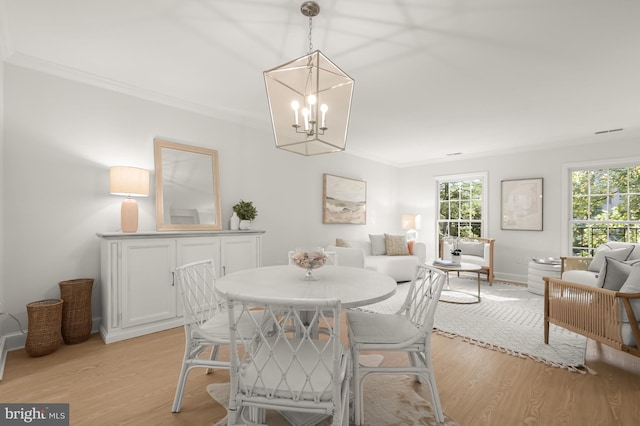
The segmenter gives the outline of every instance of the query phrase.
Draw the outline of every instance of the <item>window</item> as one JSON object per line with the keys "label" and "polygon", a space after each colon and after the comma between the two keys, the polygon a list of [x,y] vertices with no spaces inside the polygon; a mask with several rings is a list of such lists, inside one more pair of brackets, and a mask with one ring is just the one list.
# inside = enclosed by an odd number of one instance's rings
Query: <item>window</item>
{"label": "window", "polygon": [[486,175],[479,175],[451,176],[438,179],[439,200],[438,205],[439,212],[438,219],[438,226],[440,237],[446,236],[463,237],[482,237],[485,229],[485,209],[484,202],[486,198],[485,187]]}
{"label": "window", "polygon": [[640,166],[630,166],[628,167],[611,167],[571,170],[571,222],[572,254],[579,256],[591,256],[599,245],[608,241],[640,242]]}

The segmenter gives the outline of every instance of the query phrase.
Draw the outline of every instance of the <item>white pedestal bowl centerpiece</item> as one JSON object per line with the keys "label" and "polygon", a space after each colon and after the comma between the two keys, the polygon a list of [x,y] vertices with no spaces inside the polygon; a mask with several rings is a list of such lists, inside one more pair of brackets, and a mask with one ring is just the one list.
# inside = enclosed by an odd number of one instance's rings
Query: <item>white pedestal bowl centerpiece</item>
{"label": "white pedestal bowl centerpiece", "polygon": [[322,247],[315,250],[296,249],[291,256],[291,263],[306,270],[304,277],[304,280],[309,281],[314,281],[318,279],[312,275],[312,270],[322,267],[327,263],[328,257]]}

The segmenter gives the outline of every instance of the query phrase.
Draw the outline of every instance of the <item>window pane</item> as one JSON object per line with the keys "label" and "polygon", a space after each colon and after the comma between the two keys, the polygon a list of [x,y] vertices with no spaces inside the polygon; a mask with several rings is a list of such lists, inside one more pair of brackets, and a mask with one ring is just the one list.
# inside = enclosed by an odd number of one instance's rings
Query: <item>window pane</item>
{"label": "window pane", "polygon": [[608,240],[608,226],[605,224],[596,224],[593,226],[590,244],[591,247],[597,247],[602,244],[606,243]]}
{"label": "window pane", "polygon": [[480,180],[475,180],[473,181],[472,182],[472,192],[471,196],[473,200],[481,200],[482,198],[482,185]]}
{"label": "window pane", "polygon": [[589,229],[588,229],[586,224],[576,224],[573,228],[573,244],[572,244],[574,248],[579,247],[589,247],[590,233]]}
{"label": "window pane", "polygon": [[447,200],[448,198],[448,192],[449,184],[448,182],[444,182],[439,185],[440,191],[440,200]]}
{"label": "window pane", "polygon": [[477,221],[481,220],[482,216],[482,202],[480,201],[473,201],[472,204],[472,219]]}
{"label": "window pane", "polygon": [[574,196],[584,196],[588,195],[589,171],[574,171],[572,174],[572,191]]}
{"label": "window pane", "polygon": [[609,229],[609,235],[608,239],[611,241],[619,241],[624,242],[626,241],[627,231],[627,226],[625,225],[612,225]]}
{"label": "window pane", "polygon": [[594,220],[599,220],[599,221],[607,219],[607,196],[591,196],[590,199],[590,208],[589,219]]}
{"label": "window pane", "polygon": [[470,220],[471,218],[471,206],[469,201],[465,201],[460,204],[460,216],[462,220]]}
{"label": "window pane", "polygon": [[450,205],[450,215],[451,219],[458,219],[460,218],[459,213],[460,215],[459,203],[457,202],[452,202]]}
{"label": "window pane", "polygon": [[440,206],[440,219],[449,219],[450,205],[451,204],[447,201],[441,201]]}
{"label": "window pane", "polygon": [[628,195],[629,209],[629,219],[635,221],[640,221],[640,194]]}
{"label": "window pane", "polygon": [[632,193],[640,193],[640,166],[636,167],[629,168],[629,174],[628,172],[629,182],[629,192]]}
{"label": "window pane", "polygon": [[628,196],[615,194],[610,201],[612,206],[610,210],[609,217],[610,220],[622,221],[626,221],[628,218]]}
{"label": "window pane", "polygon": [[455,182],[451,182],[449,186],[449,200],[459,200],[460,198],[460,191],[459,184]]}
{"label": "window pane", "polygon": [[618,168],[616,169],[610,169],[610,186],[609,193],[628,193],[628,169],[624,168]]}
{"label": "window pane", "polygon": [[465,182],[461,182],[461,200],[470,200],[471,196],[471,187],[470,182],[466,181]]}
{"label": "window pane", "polygon": [[594,170],[591,172],[590,187],[590,191],[591,195],[598,194],[608,194],[608,178],[607,174],[605,170]]}
{"label": "window pane", "polygon": [[578,196],[573,198],[573,220],[588,220],[588,204],[589,198],[585,196]]}

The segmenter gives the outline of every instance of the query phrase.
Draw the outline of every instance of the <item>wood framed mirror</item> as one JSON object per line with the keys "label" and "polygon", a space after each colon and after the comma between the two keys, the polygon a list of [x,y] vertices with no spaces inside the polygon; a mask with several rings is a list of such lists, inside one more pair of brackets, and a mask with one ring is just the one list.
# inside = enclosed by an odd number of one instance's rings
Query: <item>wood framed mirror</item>
{"label": "wood framed mirror", "polygon": [[156,205],[156,227],[157,231],[218,230],[222,229],[218,165],[218,156],[216,150],[180,144],[155,138],[154,143]]}

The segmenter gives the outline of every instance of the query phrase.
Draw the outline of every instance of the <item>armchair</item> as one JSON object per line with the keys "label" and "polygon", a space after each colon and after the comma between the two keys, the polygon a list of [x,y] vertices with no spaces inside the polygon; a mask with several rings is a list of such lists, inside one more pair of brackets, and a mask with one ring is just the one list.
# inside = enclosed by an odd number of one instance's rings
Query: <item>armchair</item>
{"label": "armchair", "polygon": [[[495,239],[489,238],[474,238],[470,239],[460,239],[457,246],[462,250],[461,257],[462,262],[473,263],[481,266],[481,272],[486,274],[488,283],[492,284],[495,278],[494,274],[493,261],[494,245]],[[452,239],[443,237],[440,241],[440,250],[441,258],[447,260],[451,260],[451,253],[454,243]]]}
{"label": "armchair", "polygon": [[[639,325],[640,315],[640,283],[636,282],[628,288],[631,292],[616,291],[565,281],[561,279],[545,277],[544,312],[544,343],[549,344],[549,323],[554,324],[612,347],[639,357],[640,330]],[[627,290],[624,286],[621,290]]]}

